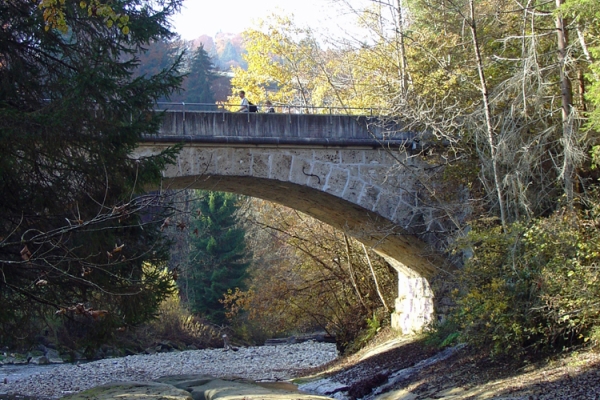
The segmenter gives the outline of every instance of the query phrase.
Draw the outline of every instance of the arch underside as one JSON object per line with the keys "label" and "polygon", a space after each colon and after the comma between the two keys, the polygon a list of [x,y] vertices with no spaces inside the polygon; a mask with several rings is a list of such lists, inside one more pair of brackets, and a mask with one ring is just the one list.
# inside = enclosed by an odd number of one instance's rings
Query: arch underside
{"label": "arch underside", "polygon": [[343,231],[373,249],[382,256],[405,277],[421,277],[428,278],[435,275],[437,258],[425,244],[388,220],[356,204],[335,196],[310,187],[271,179],[246,176],[198,175],[163,179],[163,189],[198,189],[231,192],[272,201],[302,212]]}

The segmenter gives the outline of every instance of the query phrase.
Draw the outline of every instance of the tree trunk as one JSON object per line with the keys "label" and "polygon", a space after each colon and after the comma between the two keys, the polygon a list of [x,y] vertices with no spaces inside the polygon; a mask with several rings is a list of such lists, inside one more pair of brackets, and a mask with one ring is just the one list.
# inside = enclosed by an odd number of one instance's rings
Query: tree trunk
{"label": "tree trunk", "polygon": [[365,245],[363,243],[362,245],[363,249],[370,268],[373,279],[375,284],[376,290],[386,312],[389,312],[389,309],[386,303],[383,295],[380,288],[374,269],[372,265],[371,259],[369,255]]}
{"label": "tree trunk", "polygon": [[506,227],[506,214],[499,172],[498,163],[497,149],[495,141],[495,133],[492,120],[488,89],[485,77],[482,58],[477,33],[477,29],[475,19],[475,13],[474,0],[469,0],[470,14],[470,18],[469,25],[472,36],[472,43],[476,59],[478,73],[480,80],[480,89],[482,96],[485,118],[487,138],[490,148],[490,154],[494,179],[494,184],[500,211],[500,215],[502,226]]}
{"label": "tree trunk", "polygon": [[406,95],[408,88],[408,84],[407,63],[406,58],[404,36],[403,15],[403,11],[402,0],[397,0],[398,26],[397,30],[398,40],[398,44],[400,72],[401,88],[403,94]]}
{"label": "tree trunk", "polygon": [[[574,172],[574,167],[570,157],[571,149],[573,142],[572,109],[572,85],[566,73],[566,64],[567,48],[568,42],[563,19],[558,13],[555,22],[556,26],[560,83],[562,107],[561,105],[563,129],[563,145],[565,149],[564,153],[563,170],[562,172],[564,185],[564,191],[567,198],[567,204],[571,205],[573,200]],[[557,10],[562,4],[562,0],[556,0],[556,4]]]}
{"label": "tree trunk", "polygon": [[354,288],[358,298],[360,302],[366,310],[370,312],[370,310],[365,303],[358,287],[355,279],[352,264],[351,255],[351,251],[348,236],[344,233],[343,235],[345,243],[347,256],[348,266],[349,273],[351,282]]}

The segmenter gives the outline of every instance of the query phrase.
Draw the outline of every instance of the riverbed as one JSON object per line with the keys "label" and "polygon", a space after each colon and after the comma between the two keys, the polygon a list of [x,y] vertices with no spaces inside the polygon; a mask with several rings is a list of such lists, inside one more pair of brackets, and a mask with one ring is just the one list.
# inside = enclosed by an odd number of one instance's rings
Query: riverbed
{"label": "riverbed", "polygon": [[22,364],[20,365],[4,365],[0,366],[0,400],[29,400],[38,399],[40,398],[18,395],[1,394],[5,391],[4,389],[8,388],[10,383],[25,379],[33,375],[42,375],[49,372],[61,364],[40,365],[30,364]]}
{"label": "riverbed", "polygon": [[17,394],[38,399],[43,398],[55,399],[110,382],[138,381],[149,382],[163,376],[174,375],[202,374],[220,378],[242,378],[258,382],[262,381],[275,382],[284,381],[293,377],[295,372],[327,363],[339,357],[334,343],[305,342],[304,343],[272,346],[244,347],[230,350],[218,349],[195,350],[147,355],[136,355],[118,358],[100,360],[82,364],[68,364],[44,366],[37,366],[30,369],[13,369],[11,375],[6,375],[8,380],[7,384],[0,383],[0,395]]}

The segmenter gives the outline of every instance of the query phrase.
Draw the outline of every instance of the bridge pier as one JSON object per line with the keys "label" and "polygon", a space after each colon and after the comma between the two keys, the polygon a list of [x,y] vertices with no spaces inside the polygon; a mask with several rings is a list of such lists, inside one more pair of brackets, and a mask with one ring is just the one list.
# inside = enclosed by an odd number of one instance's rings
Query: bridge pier
{"label": "bridge pier", "polygon": [[428,324],[432,322],[434,313],[433,294],[426,279],[421,277],[417,278],[405,277],[400,272],[398,275],[398,296],[395,301],[395,310],[391,316],[391,327],[396,330],[408,335],[422,331]]}
{"label": "bridge pier", "polygon": [[408,268],[396,260],[387,256],[380,254],[398,272],[398,294],[395,303],[394,311],[391,316],[391,327],[396,330],[406,335],[417,333],[421,331],[429,324],[433,321],[435,312],[434,305],[434,294],[427,279]]}

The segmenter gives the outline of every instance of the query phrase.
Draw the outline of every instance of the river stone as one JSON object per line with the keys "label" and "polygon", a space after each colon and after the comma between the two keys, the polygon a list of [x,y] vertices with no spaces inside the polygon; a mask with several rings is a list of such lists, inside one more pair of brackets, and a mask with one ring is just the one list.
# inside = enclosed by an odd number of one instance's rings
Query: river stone
{"label": "river stone", "polygon": [[246,380],[239,380],[233,381],[213,378],[201,375],[196,376],[192,375],[185,375],[183,376],[170,376],[161,378],[157,381],[164,382],[168,382],[180,388],[184,388],[191,393],[193,400],[229,400],[233,399],[256,400],[272,399],[285,400],[330,400],[333,398],[301,393],[296,390],[287,390],[270,388],[262,386]]}
{"label": "river stone", "polygon": [[64,400],[113,400],[119,398],[129,398],[137,400],[155,400],[159,399],[166,400],[192,400],[190,392],[180,389],[178,389],[171,385],[151,382],[117,382],[103,385],[78,393],[63,397]]}
{"label": "river stone", "polygon": [[53,349],[47,349],[46,353],[45,355],[49,362],[49,363],[56,364],[60,364],[64,363],[64,361],[61,357],[58,351]]}
{"label": "river stone", "polygon": [[45,356],[32,356],[29,361],[29,363],[39,365],[44,365],[49,364],[49,361],[47,357]]}
{"label": "river stone", "polygon": [[185,375],[175,375],[165,376],[160,378],[155,381],[157,382],[172,385],[177,388],[190,391],[192,387],[205,385],[216,378],[211,376],[205,375],[183,374]]}

